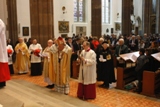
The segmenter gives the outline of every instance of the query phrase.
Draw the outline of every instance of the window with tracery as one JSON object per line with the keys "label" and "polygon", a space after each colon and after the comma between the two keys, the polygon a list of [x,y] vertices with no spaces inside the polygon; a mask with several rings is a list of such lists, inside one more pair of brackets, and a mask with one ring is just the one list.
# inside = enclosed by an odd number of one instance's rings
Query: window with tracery
{"label": "window with tracery", "polygon": [[74,22],[85,22],[85,0],[74,0]]}
{"label": "window with tracery", "polygon": [[102,23],[105,24],[110,24],[110,18],[111,20],[110,16],[111,12],[110,14],[111,7],[110,9],[111,5],[111,0],[102,0]]}

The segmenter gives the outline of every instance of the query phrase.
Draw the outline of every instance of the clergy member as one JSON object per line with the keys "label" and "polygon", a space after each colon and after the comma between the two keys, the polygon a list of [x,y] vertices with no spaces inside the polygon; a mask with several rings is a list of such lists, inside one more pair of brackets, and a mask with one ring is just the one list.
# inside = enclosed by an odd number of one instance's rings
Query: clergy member
{"label": "clergy member", "polygon": [[16,58],[15,67],[19,74],[23,74],[28,72],[29,71],[30,61],[29,60],[30,56],[28,48],[26,44],[24,43],[23,38],[19,37],[19,43],[16,45],[15,50],[16,54]]}
{"label": "clergy member", "polygon": [[2,87],[6,86],[6,81],[10,79],[10,74],[8,64],[8,57],[6,47],[6,37],[5,32],[6,28],[5,30],[5,25],[3,21],[0,19],[0,88],[4,88]]}
{"label": "clergy member", "polygon": [[38,41],[35,39],[33,39],[33,41],[31,45],[29,47],[29,51],[31,55],[31,76],[35,76],[40,75],[42,74],[41,59],[40,55],[42,50],[42,48],[40,44],[36,42]]}
{"label": "clergy member", "polygon": [[86,41],[84,41],[83,44],[83,49],[84,49],[81,53],[77,61],[80,62],[80,68],[78,81],[79,81],[77,94],[78,98],[83,99],[95,99],[96,97],[96,55],[94,51],[90,49],[90,43]]}
{"label": "clergy member", "polygon": [[[51,88],[55,87],[54,86],[53,82],[54,83],[55,76],[54,78],[53,67],[53,57],[52,59],[53,56],[50,50],[51,50],[51,46],[53,45],[53,41],[52,40],[48,40],[48,45],[44,50],[42,54],[43,59],[44,57],[43,71],[44,80],[48,85],[46,87],[51,89]],[[50,77],[53,76],[52,78],[52,82],[51,79],[48,77]]]}
{"label": "clergy member", "polygon": [[[55,88],[54,90],[56,91],[67,95],[69,92],[69,86],[70,70],[70,61],[72,53],[72,49],[66,44],[64,39],[60,37],[56,40],[56,42],[52,47],[51,49],[53,54],[53,71],[55,74],[55,78],[51,77],[50,77],[52,81],[55,79]],[[52,76],[51,74],[50,76]]]}

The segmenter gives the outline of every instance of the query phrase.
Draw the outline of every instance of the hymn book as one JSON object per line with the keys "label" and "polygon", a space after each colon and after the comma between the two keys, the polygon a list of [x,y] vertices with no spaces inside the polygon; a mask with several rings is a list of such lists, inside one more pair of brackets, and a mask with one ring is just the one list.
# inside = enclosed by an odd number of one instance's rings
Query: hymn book
{"label": "hymn book", "polygon": [[132,62],[136,62],[136,61],[139,56],[139,52],[131,52],[133,53],[121,54],[120,56],[124,61],[131,60]]}
{"label": "hymn book", "polygon": [[151,56],[160,62],[160,52],[158,53],[152,54]]}

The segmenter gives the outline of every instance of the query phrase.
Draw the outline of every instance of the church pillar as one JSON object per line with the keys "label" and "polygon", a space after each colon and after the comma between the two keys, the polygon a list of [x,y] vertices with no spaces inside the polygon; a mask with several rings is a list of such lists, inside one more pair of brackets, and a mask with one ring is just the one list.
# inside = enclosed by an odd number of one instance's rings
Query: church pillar
{"label": "church pillar", "polygon": [[122,0],[122,35],[130,35],[131,31],[131,23],[130,16],[132,12],[131,8],[132,8],[131,4],[132,6],[132,0]]}
{"label": "church pillar", "polygon": [[54,33],[53,24],[54,26],[53,19],[54,15],[53,14],[53,0],[30,0],[30,8],[31,24],[31,36],[32,38],[36,38],[38,41],[42,46],[44,49],[47,45],[48,38],[49,39],[50,39],[54,37]]}
{"label": "church pillar", "polygon": [[102,24],[101,19],[102,21],[101,12],[101,0],[91,0],[91,32],[92,36],[97,36],[98,38],[101,37],[102,33],[101,35],[102,28]]}
{"label": "church pillar", "polygon": [[146,33],[149,34],[151,33],[150,25],[151,23],[150,22],[150,18],[152,11],[152,0],[143,0],[142,6],[143,4],[142,9],[142,17],[143,15],[142,24],[143,22],[142,29],[142,34]]}
{"label": "church pillar", "polygon": [[14,45],[18,39],[18,29],[17,25],[18,27],[17,20],[17,7],[16,2],[18,1],[14,0],[7,0],[7,4],[8,18],[8,23],[7,28],[9,32],[9,37],[11,40]]}
{"label": "church pillar", "polygon": [[157,3],[156,10],[156,33],[160,33],[160,1],[159,0],[155,1],[157,2],[156,5]]}

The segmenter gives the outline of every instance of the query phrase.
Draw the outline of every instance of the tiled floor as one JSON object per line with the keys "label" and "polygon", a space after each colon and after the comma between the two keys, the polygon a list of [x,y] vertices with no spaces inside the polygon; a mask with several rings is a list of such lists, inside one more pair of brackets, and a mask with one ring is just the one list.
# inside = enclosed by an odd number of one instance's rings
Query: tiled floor
{"label": "tiled floor", "polygon": [[[118,90],[114,88],[106,89],[98,87],[99,84],[102,84],[99,82],[97,82],[97,98],[94,100],[88,100],[88,102],[92,103],[101,107],[160,107],[160,99],[157,99],[148,97],[141,95],[126,91]],[[12,79],[19,79],[23,80],[39,85],[43,87],[47,85],[43,80],[43,77],[41,76],[33,76],[33,77],[28,74],[24,74],[26,75],[14,75],[13,74]],[[77,98],[76,95],[78,83],[76,80],[72,79],[70,81],[70,91],[69,96],[71,96]],[[114,85],[116,84],[112,84],[112,87],[116,86]]]}

